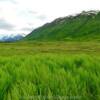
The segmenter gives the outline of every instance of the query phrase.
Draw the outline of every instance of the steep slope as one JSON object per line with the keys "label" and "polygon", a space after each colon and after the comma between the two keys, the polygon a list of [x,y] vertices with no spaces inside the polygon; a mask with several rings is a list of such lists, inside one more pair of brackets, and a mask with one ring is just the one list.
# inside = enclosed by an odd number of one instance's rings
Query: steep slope
{"label": "steep slope", "polygon": [[83,12],[74,16],[70,16],[62,18],[59,18],[50,23],[45,24],[45,25],[34,30],[28,35],[23,39],[26,40],[44,40],[42,41],[48,40],[46,41],[55,40],[92,40],[92,39],[96,40],[100,40],[100,12],[98,11],[89,11],[87,12],[83,11]]}

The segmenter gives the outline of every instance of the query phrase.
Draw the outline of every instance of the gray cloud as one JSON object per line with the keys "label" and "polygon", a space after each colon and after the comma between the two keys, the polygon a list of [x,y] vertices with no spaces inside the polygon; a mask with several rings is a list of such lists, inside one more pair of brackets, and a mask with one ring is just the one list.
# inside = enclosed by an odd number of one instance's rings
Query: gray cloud
{"label": "gray cloud", "polygon": [[26,11],[31,14],[37,14],[38,12],[30,10]]}
{"label": "gray cloud", "polygon": [[31,27],[25,27],[20,30],[22,31],[32,31],[34,29]]}
{"label": "gray cloud", "polygon": [[42,21],[45,20],[47,20],[47,16],[45,15],[38,15],[40,16],[36,16],[36,18]]}
{"label": "gray cloud", "polygon": [[9,23],[4,19],[0,19],[0,29],[9,30],[13,30],[15,26]]}
{"label": "gray cloud", "polygon": [[18,12],[18,15],[25,18],[30,18],[28,19],[33,18],[38,14],[38,12],[29,10],[27,9],[22,9],[21,11],[21,8]]}
{"label": "gray cloud", "polygon": [[31,23],[26,23],[30,26],[33,26],[34,24],[30,22]]}
{"label": "gray cloud", "polygon": [[35,18],[40,20],[43,21],[47,20],[48,17],[44,14],[41,14],[38,12],[30,10],[27,10],[27,14],[29,14]]}

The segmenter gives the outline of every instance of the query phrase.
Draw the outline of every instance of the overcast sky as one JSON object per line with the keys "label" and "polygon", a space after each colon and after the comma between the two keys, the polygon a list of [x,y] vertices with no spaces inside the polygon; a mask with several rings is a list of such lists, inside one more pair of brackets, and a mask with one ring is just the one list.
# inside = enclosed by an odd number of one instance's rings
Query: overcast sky
{"label": "overcast sky", "polygon": [[27,34],[31,32],[34,29],[42,25],[47,22],[49,22],[55,19],[56,18],[65,16],[77,13],[79,13],[84,10],[100,10],[100,0],[0,0],[0,34],[12,34],[23,33]]}

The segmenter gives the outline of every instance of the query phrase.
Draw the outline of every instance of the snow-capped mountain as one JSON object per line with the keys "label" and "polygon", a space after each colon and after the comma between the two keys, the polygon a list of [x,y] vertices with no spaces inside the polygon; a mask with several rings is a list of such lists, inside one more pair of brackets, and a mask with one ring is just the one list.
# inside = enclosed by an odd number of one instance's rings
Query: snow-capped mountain
{"label": "snow-capped mountain", "polygon": [[22,34],[11,34],[7,35],[6,33],[6,35],[2,34],[0,34],[0,41],[5,42],[9,42],[16,41],[21,39],[26,35]]}
{"label": "snow-capped mountain", "polygon": [[83,15],[97,15],[100,11],[98,10],[95,11],[93,10],[89,11],[84,11],[80,14]]}

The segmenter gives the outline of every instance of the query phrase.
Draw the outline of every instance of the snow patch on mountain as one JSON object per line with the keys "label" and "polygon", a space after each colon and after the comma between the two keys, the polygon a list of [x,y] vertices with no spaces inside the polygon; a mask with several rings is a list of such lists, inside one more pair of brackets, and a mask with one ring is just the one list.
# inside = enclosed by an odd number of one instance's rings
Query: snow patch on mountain
{"label": "snow patch on mountain", "polygon": [[9,35],[5,34],[0,34],[0,41],[4,42],[8,42],[15,41],[22,39],[24,36],[25,38],[25,34],[7,34]]}

